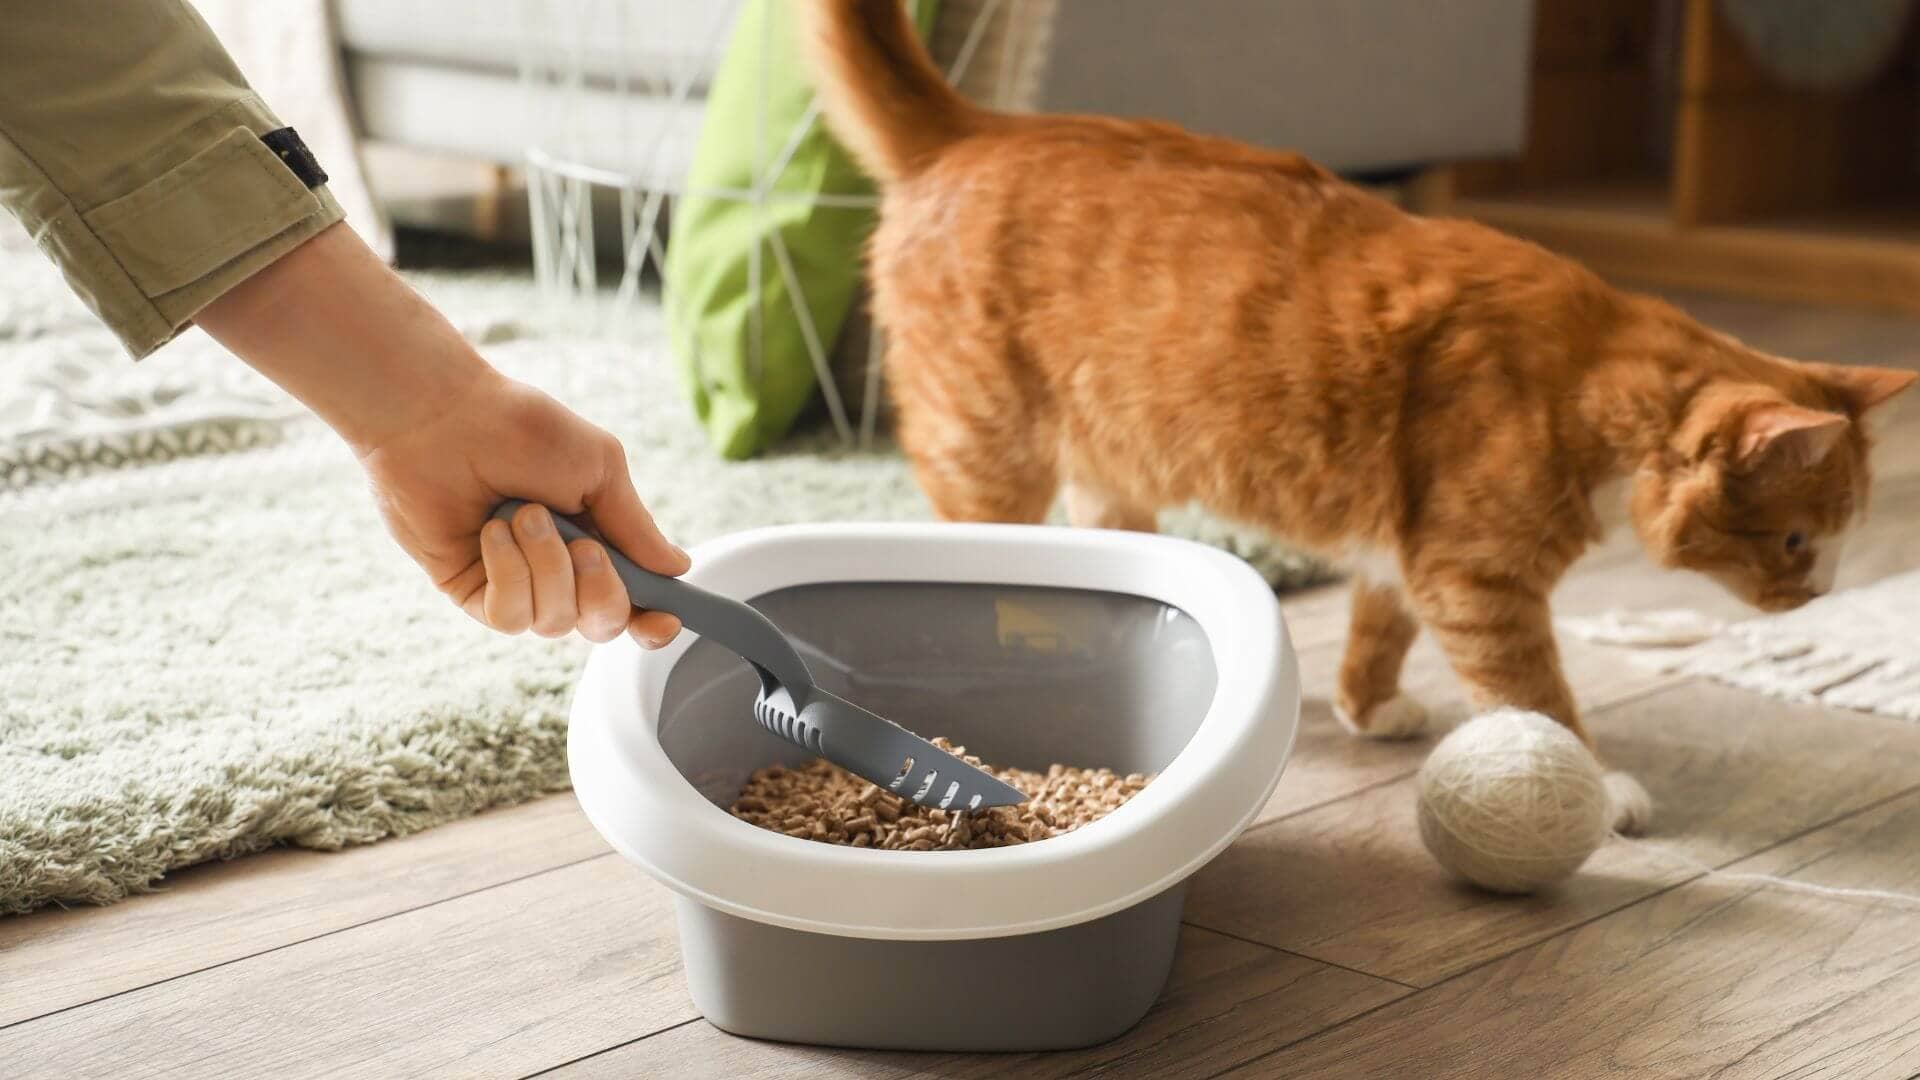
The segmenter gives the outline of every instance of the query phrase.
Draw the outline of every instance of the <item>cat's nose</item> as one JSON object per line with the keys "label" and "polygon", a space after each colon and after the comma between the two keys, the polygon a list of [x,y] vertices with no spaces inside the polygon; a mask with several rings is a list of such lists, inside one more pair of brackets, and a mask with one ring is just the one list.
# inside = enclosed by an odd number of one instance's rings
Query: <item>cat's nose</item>
{"label": "cat's nose", "polygon": [[1814,564],[1809,574],[1807,583],[1815,596],[1823,595],[1832,590],[1837,573],[1837,566],[1844,543],[1843,538],[1836,537],[1828,542],[1822,544],[1816,554]]}

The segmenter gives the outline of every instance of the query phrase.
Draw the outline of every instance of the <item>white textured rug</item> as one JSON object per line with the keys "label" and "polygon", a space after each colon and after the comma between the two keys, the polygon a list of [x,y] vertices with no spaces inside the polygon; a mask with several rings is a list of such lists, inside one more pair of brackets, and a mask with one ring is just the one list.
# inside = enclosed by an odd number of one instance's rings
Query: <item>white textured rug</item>
{"label": "white textured rug", "polygon": [[[130,364],[33,253],[0,242],[0,913],[56,902],[106,902],[147,887],[169,869],[284,842],[328,849],[400,834],[565,787],[564,712],[584,645],[497,636],[479,629],[439,596],[381,532],[350,457],[278,392],[195,333],[139,365]],[[414,278],[501,367],[540,386],[622,437],[632,454],[636,479],[663,526],[682,544],[773,521],[924,518],[926,509],[897,456],[836,450],[816,437],[761,460],[728,465],[709,453],[644,326],[628,344],[572,337],[565,313],[540,313],[527,278],[429,273]],[[1318,569],[1254,537],[1188,515],[1170,526],[1238,549],[1282,585],[1315,579]]]}
{"label": "white textured rug", "polygon": [[1609,613],[1599,617],[1562,619],[1558,622],[1564,631],[1590,641],[1634,647],[1634,658],[1663,671],[1701,676],[1773,696],[1920,720],[1920,570],[1825,596],[1794,611],[1724,624],[1692,612]]}

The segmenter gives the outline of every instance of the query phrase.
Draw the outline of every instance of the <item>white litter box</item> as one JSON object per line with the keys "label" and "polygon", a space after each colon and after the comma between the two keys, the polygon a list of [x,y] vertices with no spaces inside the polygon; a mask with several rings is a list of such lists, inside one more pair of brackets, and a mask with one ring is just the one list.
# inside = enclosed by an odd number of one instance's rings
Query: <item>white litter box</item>
{"label": "white litter box", "polygon": [[648,654],[623,639],[591,654],[573,706],[569,756],[576,794],[590,820],[615,848],[675,892],[685,970],[694,1002],[713,1024],[737,1034],[794,1042],[901,1049],[1022,1050],[1084,1046],[1117,1036],[1138,1021],[1161,991],[1174,957],[1186,880],[1230,843],[1270,797],[1292,745],[1300,703],[1295,659],[1272,591],[1246,563],[1204,545],[1138,533],[1017,526],[851,524],[771,528],[725,537],[695,551],[692,581],[754,603],[797,641],[819,684],[928,737],[947,735],[993,765],[1042,769],[1054,762],[1160,775],[1115,813],[1065,836],[1011,848],[947,852],[874,851],[794,839],[740,822],[725,812],[753,769],[807,756],[752,720],[757,678],[734,654],[686,635],[670,649]]}

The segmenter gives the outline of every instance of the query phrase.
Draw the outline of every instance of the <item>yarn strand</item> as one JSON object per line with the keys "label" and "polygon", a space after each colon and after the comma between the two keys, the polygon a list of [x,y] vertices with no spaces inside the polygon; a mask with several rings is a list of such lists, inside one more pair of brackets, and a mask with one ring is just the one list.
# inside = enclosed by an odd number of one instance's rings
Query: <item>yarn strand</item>
{"label": "yarn strand", "polygon": [[1884,890],[1847,888],[1828,886],[1767,874],[1723,870],[1667,847],[1613,832],[1612,838],[1694,871],[1704,878],[1755,883],[1766,887],[1843,900],[1881,901],[1920,909],[1920,895]]}

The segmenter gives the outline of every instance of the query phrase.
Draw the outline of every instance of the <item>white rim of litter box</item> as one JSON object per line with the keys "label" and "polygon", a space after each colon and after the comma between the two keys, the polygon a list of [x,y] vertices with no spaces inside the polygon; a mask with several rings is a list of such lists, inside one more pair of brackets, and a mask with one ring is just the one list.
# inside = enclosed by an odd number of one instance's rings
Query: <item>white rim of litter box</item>
{"label": "white rim of litter box", "polygon": [[1271,588],[1244,562],[1216,549],[1183,540],[1128,532],[1035,526],[931,524],[786,525],[738,533],[698,546],[689,579],[725,594],[749,598],[791,586],[832,582],[899,581],[1051,586],[1137,595],[1177,607],[1197,620],[1211,647],[1219,680],[1208,711],[1187,744],[1155,781],[1114,813],[1065,836],[1009,848],[937,853],[874,851],[794,839],[740,822],[702,797],[669,761],[658,741],[658,711],[668,674],[694,635],[649,654],[624,637],[593,650],[572,706],[569,755],[576,796],[592,823],[616,850],[674,891],[728,914],[790,929],[873,939],[954,940],[1040,932],[1086,922],[1140,903],[1187,878],[1232,842],[1268,801],[1291,750],[1299,713],[1297,664]]}

